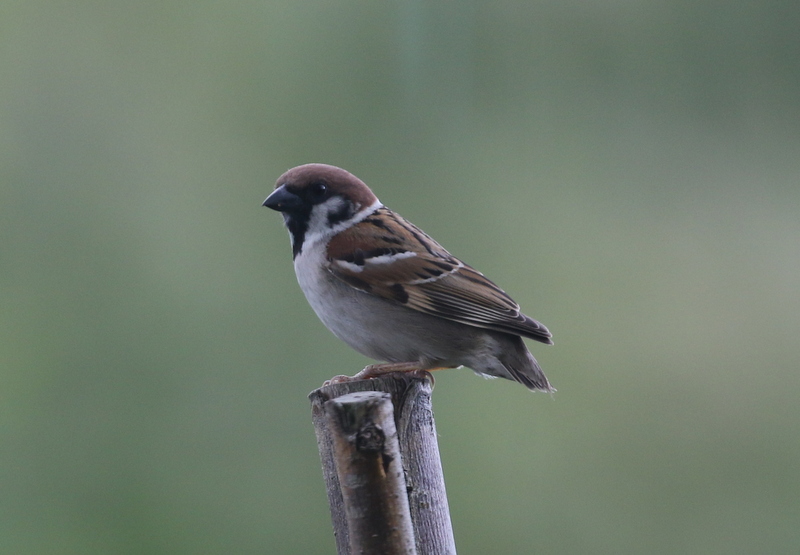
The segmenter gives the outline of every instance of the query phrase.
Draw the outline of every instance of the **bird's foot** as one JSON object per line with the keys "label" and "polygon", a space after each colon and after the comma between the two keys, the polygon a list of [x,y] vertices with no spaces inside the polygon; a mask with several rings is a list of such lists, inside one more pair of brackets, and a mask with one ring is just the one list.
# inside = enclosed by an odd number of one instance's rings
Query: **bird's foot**
{"label": "bird's foot", "polygon": [[369,365],[353,376],[339,375],[332,378],[324,382],[323,386],[351,381],[375,378],[387,374],[396,372],[413,374],[425,378],[430,379],[432,386],[434,383],[434,379],[430,372],[445,369],[451,367],[440,367],[428,369],[421,368],[419,362],[398,362],[396,363],[385,363]]}
{"label": "bird's foot", "polygon": [[355,375],[352,379],[363,379],[374,378],[386,374],[396,372],[413,372],[422,370],[418,362],[398,362],[394,363],[384,363],[369,365]]}

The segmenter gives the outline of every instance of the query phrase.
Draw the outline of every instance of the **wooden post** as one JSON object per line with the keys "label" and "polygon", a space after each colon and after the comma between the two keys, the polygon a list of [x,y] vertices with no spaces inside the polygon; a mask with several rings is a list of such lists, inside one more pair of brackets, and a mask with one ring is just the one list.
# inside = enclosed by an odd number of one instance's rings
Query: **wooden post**
{"label": "wooden post", "polygon": [[324,406],[328,428],[332,438],[335,463],[343,500],[350,541],[350,552],[380,555],[416,555],[415,544],[400,450],[397,438],[390,395],[386,393],[371,391],[350,393],[325,402]]}
{"label": "wooden post", "polygon": [[334,531],[339,555],[356,555],[357,551],[351,551],[351,531],[336,462],[333,436],[326,412],[326,403],[354,392],[363,391],[380,391],[390,394],[394,411],[394,419],[405,477],[407,497],[418,555],[456,554],[456,550],[449,513],[431,403],[432,379],[429,375],[395,373],[372,379],[333,384],[317,389],[309,395],[312,405],[312,417],[316,433],[328,495]]}

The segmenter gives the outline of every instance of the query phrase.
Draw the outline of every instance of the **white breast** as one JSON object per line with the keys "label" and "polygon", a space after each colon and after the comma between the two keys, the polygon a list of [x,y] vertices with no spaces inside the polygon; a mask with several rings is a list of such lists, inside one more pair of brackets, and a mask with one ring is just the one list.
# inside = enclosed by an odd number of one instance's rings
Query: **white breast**
{"label": "white breast", "polygon": [[367,356],[377,358],[370,332],[370,323],[364,321],[365,318],[369,320],[378,316],[370,307],[363,305],[370,302],[369,296],[337,280],[326,268],[325,243],[317,242],[301,252],[295,259],[295,270],[299,284],[312,308],[320,319],[333,334],[356,350]]}
{"label": "white breast", "polygon": [[[462,360],[454,358],[453,348],[464,341],[466,326],[454,324],[395,304],[355,288],[339,280],[328,270],[327,245],[332,235],[317,220],[314,234],[308,234],[301,250],[293,262],[298,282],[312,308],[323,323],[333,334],[357,351],[376,360],[396,362],[425,361],[450,361],[451,367],[463,364]],[[360,221],[381,206],[377,203],[343,224],[348,227]]]}
{"label": "white breast", "polygon": [[352,348],[368,357],[380,360],[415,360],[419,357],[415,350],[407,350],[417,341],[398,341],[397,327],[415,329],[405,326],[394,317],[393,312],[387,302],[349,286],[336,278],[326,268],[325,243],[318,243],[303,251],[295,260],[295,269],[300,286],[313,310],[328,329],[336,336]]}

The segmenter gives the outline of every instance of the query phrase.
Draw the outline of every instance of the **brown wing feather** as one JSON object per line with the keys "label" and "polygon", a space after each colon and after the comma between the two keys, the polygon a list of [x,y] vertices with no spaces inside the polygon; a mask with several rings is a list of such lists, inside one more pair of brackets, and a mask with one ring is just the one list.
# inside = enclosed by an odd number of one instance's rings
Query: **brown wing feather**
{"label": "brown wing feather", "polygon": [[[524,336],[548,344],[552,343],[550,333],[544,325],[522,314],[517,303],[485,276],[457,259],[421,230],[385,208],[381,208],[378,212],[335,236],[328,245],[329,268],[333,275],[353,287],[419,311],[465,324]],[[391,264],[379,263],[383,260],[391,260]]]}

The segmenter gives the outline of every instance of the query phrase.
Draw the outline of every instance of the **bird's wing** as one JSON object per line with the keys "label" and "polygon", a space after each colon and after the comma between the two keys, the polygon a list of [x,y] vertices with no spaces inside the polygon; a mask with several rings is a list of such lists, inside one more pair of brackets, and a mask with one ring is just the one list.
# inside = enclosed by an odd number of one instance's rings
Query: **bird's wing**
{"label": "bird's wing", "polygon": [[421,230],[390,210],[382,207],[374,214],[336,235],[327,245],[328,269],[335,277],[352,287],[421,312],[469,325],[523,336],[548,344],[552,344],[551,333],[544,325],[521,313],[519,305],[501,289],[481,273],[457,259]]}

